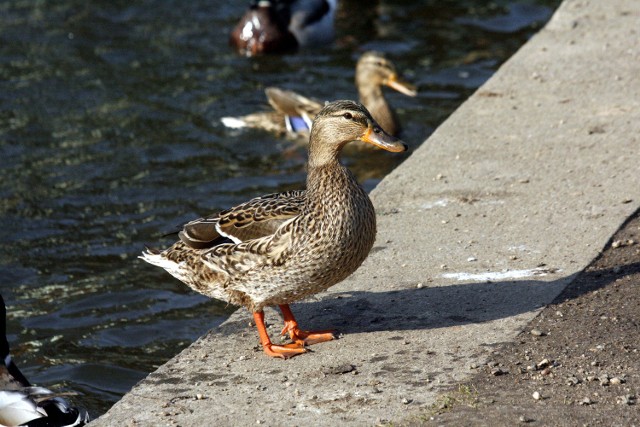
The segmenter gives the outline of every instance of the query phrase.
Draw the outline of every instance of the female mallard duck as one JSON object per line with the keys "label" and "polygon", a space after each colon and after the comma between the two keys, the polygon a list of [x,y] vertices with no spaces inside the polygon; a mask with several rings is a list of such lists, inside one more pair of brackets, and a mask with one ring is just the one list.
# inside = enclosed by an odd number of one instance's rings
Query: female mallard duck
{"label": "female mallard duck", "polygon": [[[375,120],[391,135],[397,135],[401,129],[396,115],[388,103],[382,90],[382,85],[390,87],[408,96],[415,96],[416,92],[414,87],[400,78],[393,63],[378,52],[366,52],[359,60],[356,67],[355,80],[360,100],[369,111]],[[254,113],[240,118],[225,117],[221,120],[226,127],[239,128],[246,127],[261,128],[277,133],[308,134],[313,118],[324,106],[323,102],[305,97],[292,91],[288,91],[273,87],[269,87],[265,91],[268,101],[275,111]]]}
{"label": "female mallard duck", "polygon": [[309,46],[325,44],[331,41],[334,37],[333,21],[337,4],[337,0],[253,0],[246,12],[232,31],[230,35],[229,43],[241,53],[250,56],[266,53],[286,53],[294,50],[299,46]]}
{"label": "female mallard duck", "polygon": [[63,427],[82,426],[89,422],[89,417],[86,411],[72,406],[68,401],[45,388],[32,386],[13,361],[10,352],[9,344],[6,337],[6,310],[3,298],[0,294],[1,317],[3,326],[3,335],[0,339],[0,425],[5,426],[23,425],[30,426],[40,426]]}
{"label": "female mallard duck", "polygon": [[[322,291],[344,279],[357,269],[367,256],[375,240],[376,220],[373,205],[350,171],[339,163],[339,153],[347,143],[358,140],[396,153],[408,149],[403,142],[387,134],[376,122],[363,105],[352,101],[337,101],[328,104],[315,117],[310,135],[307,186],[306,191],[293,191],[259,197],[213,216],[187,223],[179,234],[180,240],[165,251],[147,250],[140,258],[163,268],[195,290],[210,297],[246,307],[252,312],[264,351],[270,356],[286,358],[305,352],[304,346],[333,339],[332,332],[312,332],[300,330],[288,304]],[[285,325],[282,334],[288,333],[293,342],[286,345],[272,345],[265,327],[263,307],[278,305],[283,313]]]}

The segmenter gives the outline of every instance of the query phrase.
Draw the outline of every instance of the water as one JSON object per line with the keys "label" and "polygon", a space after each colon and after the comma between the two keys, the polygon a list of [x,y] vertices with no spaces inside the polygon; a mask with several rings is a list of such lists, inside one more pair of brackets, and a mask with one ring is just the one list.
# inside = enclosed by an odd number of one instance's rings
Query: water
{"label": "water", "polygon": [[[105,411],[136,382],[232,313],[232,308],[193,293],[167,274],[136,259],[145,243],[169,242],[161,236],[183,222],[261,194],[303,187],[305,148],[290,141],[257,131],[230,131],[220,126],[219,117],[258,111],[265,104],[263,87],[277,85],[326,99],[354,98],[353,68],[361,50],[384,50],[421,92],[417,98],[389,94],[404,126],[403,139],[415,148],[548,18],[558,1],[540,0],[527,3],[470,1],[438,2],[427,0],[385,2],[343,1],[337,23],[338,39],[335,46],[291,55],[250,59],[238,56],[227,47],[228,33],[249,2],[115,1],[66,0],[62,1],[11,1],[0,3],[0,238],[0,289],[8,305],[8,334],[17,362],[34,383],[79,394],[75,397],[96,417]],[[386,153],[355,154],[344,159],[369,190],[404,158]]]}

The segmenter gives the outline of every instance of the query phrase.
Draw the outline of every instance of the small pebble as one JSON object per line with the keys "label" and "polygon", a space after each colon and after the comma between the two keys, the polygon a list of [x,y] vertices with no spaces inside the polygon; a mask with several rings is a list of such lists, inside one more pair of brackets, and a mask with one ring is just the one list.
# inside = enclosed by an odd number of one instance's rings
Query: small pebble
{"label": "small pebble", "polygon": [[542,369],[550,365],[550,361],[546,358],[545,358],[536,365],[538,369]]}
{"label": "small pebble", "polygon": [[617,248],[623,246],[631,246],[635,244],[636,243],[634,239],[629,239],[625,240],[617,240],[612,243],[612,248]]}
{"label": "small pebble", "polygon": [[196,395],[196,399],[198,400],[202,400],[204,396],[202,395],[204,394],[198,393]]}
{"label": "small pebble", "polygon": [[585,397],[578,403],[581,405],[591,405],[593,403],[589,397]]}
{"label": "small pebble", "polygon": [[522,423],[529,423],[533,421],[534,420],[529,418],[522,415],[519,418],[519,422]]}
{"label": "small pebble", "polygon": [[544,336],[545,334],[541,331],[538,329],[533,329],[530,331],[531,335],[538,336]]}
{"label": "small pebble", "polygon": [[624,381],[624,380],[618,377],[614,377],[609,380],[612,385],[618,385],[625,382]]}
{"label": "small pebble", "polygon": [[532,397],[536,400],[540,400],[541,398],[540,392],[536,391],[532,394]]}
{"label": "small pebble", "polygon": [[497,376],[504,375],[506,372],[499,368],[494,368],[491,370],[491,374],[494,376]]}
{"label": "small pebble", "polygon": [[403,398],[402,401],[403,404],[407,405],[411,403],[412,401],[412,399]]}
{"label": "small pebble", "polygon": [[472,256],[472,257],[467,258],[468,263],[469,262],[473,262],[477,261],[477,258]]}
{"label": "small pebble", "polygon": [[580,383],[580,381],[577,377],[573,376],[569,378],[568,378],[566,382],[567,385],[570,386],[576,385]]}

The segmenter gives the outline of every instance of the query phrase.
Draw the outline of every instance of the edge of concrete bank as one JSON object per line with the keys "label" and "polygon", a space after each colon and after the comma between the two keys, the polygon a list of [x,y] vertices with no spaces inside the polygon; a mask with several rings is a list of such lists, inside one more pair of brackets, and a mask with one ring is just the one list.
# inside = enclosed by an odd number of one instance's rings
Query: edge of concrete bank
{"label": "edge of concrete bank", "polygon": [[[342,333],[339,340],[312,347],[313,352],[287,361],[269,359],[261,354],[248,312],[241,310],[139,383],[105,415],[94,421],[94,425],[244,425],[255,424],[368,425],[401,419],[430,407],[442,389],[470,377],[469,365],[485,360],[492,345],[510,340],[594,258],[627,217],[640,207],[640,178],[637,161],[640,150],[640,56],[637,29],[640,5],[631,1],[615,0],[608,2],[564,1],[547,26],[526,44],[398,168],[371,193],[378,211],[378,240],[368,260],[353,276],[316,298],[292,306],[302,326],[315,329],[336,328]],[[280,331],[280,320],[274,311],[267,311],[273,337]]]}

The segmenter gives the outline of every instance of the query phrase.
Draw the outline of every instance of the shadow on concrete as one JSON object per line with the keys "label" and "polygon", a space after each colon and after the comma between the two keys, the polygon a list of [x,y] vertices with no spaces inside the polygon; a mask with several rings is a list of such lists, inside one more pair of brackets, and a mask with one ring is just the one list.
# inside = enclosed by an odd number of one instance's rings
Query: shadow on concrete
{"label": "shadow on concrete", "polygon": [[[548,282],[535,280],[510,281],[483,283],[468,283],[446,286],[401,289],[378,293],[372,292],[355,292],[338,294],[317,302],[295,304],[291,306],[303,328],[314,329],[335,329],[340,333],[350,334],[366,332],[441,328],[490,321],[514,316],[537,309],[553,301],[568,283],[573,283],[579,275],[582,279],[579,283],[591,285],[583,286],[584,292],[573,290],[571,298],[604,286],[628,270],[628,274],[640,268],[640,263],[632,263],[615,272],[604,270],[591,272],[585,271]],[[563,291],[560,296],[567,294]]]}

